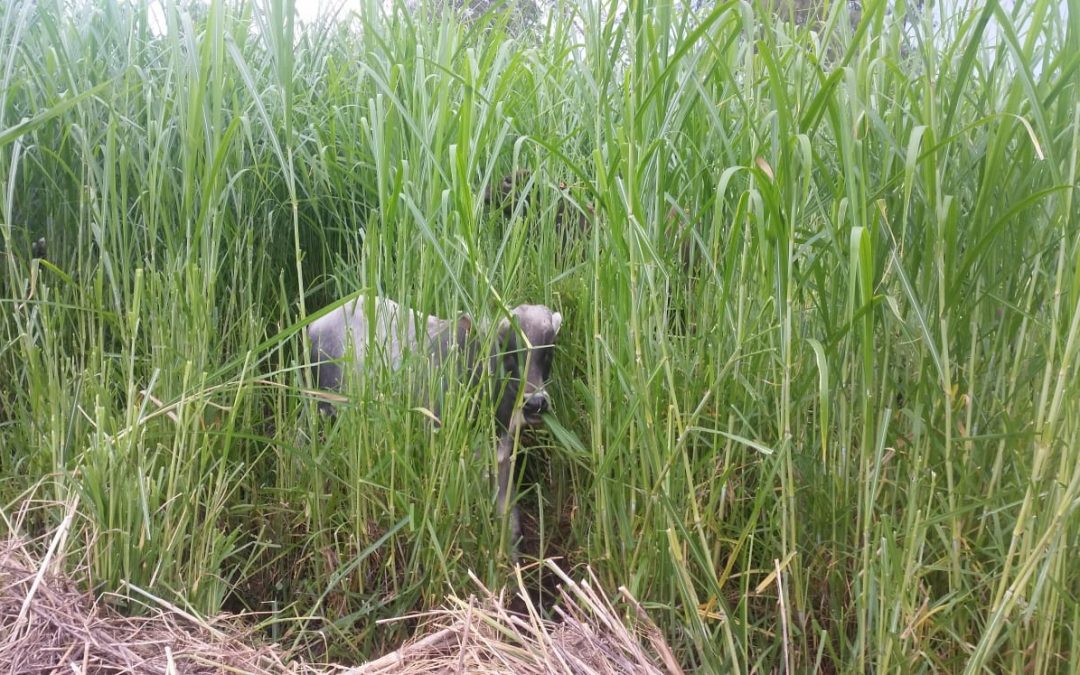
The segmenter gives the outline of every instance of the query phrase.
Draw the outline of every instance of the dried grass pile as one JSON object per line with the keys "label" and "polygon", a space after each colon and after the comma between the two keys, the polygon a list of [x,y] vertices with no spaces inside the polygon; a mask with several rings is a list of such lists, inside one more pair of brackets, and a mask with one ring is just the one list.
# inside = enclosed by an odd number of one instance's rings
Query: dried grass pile
{"label": "dried grass pile", "polygon": [[155,609],[145,617],[125,617],[94,599],[90,594],[80,591],[69,578],[59,573],[61,543],[71,518],[55,533],[44,557],[25,541],[12,537],[0,542],[0,673],[39,674],[50,673],[95,674],[118,673],[156,674],[283,673],[287,670],[276,651],[269,647],[255,648],[243,641],[244,633],[238,625],[213,626],[177,609]]}
{"label": "dried grass pile", "polygon": [[408,645],[357,668],[315,667],[270,646],[256,646],[249,633],[236,620],[210,623],[158,600],[147,616],[126,617],[77,588],[75,583],[59,572],[71,511],[63,525],[50,535],[51,543],[34,546],[14,536],[0,542],[0,673],[153,674],[254,673],[344,673],[348,675],[413,675],[429,673],[600,674],[628,673],[681,675],[679,665],[656,627],[626,590],[621,588],[623,615],[600,591],[590,570],[588,582],[575,583],[550,560],[543,564],[562,580],[553,618],[545,619],[530,599],[519,571],[515,596],[526,611],[509,610],[508,592],[492,593],[473,577],[480,591],[466,600],[450,597],[447,608],[396,620],[421,618],[423,627]]}
{"label": "dried grass pile", "polygon": [[531,601],[519,573],[517,599],[525,603],[527,611],[523,613],[509,610],[505,591],[495,594],[488,590],[474,577],[483,597],[478,601],[474,595],[466,601],[450,597],[451,607],[422,615],[430,620],[425,636],[386,656],[349,671],[346,675],[421,675],[431,673],[492,673],[582,675],[608,674],[681,675],[682,670],[658,629],[635,599],[622,587],[619,592],[632,618],[626,619],[598,589],[598,584],[590,569],[588,582],[575,583],[549,559],[543,563],[562,580],[554,611],[557,620],[544,619]]}

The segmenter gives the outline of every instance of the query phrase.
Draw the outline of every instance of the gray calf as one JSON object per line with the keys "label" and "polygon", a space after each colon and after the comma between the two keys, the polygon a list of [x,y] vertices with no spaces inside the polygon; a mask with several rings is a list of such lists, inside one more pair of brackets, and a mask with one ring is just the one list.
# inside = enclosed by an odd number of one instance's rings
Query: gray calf
{"label": "gray calf", "polygon": [[[561,325],[562,315],[542,305],[520,305],[511,312],[520,330],[515,330],[506,317],[499,322],[490,353],[483,355],[481,351],[486,331],[475,330],[468,314],[452,320],[423,315],[386,298],[361,296],[313,322],[307,329],[318,387],[339,390],[343,378],[342,365],[348,346],[352,346],[350,369],[361,373],[369,360],[379,359],[392,369],[400,367],[405,352],[426,352],[432,365],[436,368],[456,351],[459,355],[456,375],[469,384],[476,384],[485,373],[499,433],[497,448],[498,482],[496,502],[499,515],[503,517],[514,497],[510,473],[512,452],[519,432],[523,427],[538,425],[551,404],[545,386],[550,376],[555,338]],[[515,505],[510,513],[510,540],[516,544],[520,534],[519,514]]]}

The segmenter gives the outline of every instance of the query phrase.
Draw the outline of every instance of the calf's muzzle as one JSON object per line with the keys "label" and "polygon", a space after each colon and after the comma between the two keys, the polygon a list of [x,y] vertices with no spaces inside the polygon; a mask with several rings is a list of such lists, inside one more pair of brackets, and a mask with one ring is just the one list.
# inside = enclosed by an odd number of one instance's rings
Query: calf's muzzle
{"label": "calf's muzzle", "polygon": [[547,412],[550,408],[550,399],[546,392],[541,392],[529,396],[523,403],[523,411],[526,417],[535,419]]}

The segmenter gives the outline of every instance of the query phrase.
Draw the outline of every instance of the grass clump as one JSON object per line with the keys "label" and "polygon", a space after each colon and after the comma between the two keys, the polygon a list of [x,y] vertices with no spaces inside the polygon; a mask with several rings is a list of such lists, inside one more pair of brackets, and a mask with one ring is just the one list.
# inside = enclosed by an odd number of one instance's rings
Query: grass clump
{"label": "grass clump", "polygon": [[[1075,2],[988,3],[965,12],[867,1],[853,25],[844,3],[827,3],[813,20],[792,24],[755,3],[728,2],[697,10],[653,2],[555,4],[527,30],[494,11],[464,20],[438,5],[364,2],[336,23],[294,24],[291,1],[150,4],[112,0],[19,0],[0,6],[0,381],[0,502],[9,513],[29,495],[76,506],[87,581],[102,590],[131,584],[211,614],[223,608],[271,611],[271,638],[353,660],[392,648],[409,628],[379,629],[373,620],[431,607],[474,572],[490,588],[507,577],[489,483],[492,428],[471,420],[469,395],[448,406],[437,434],[389,373],[372,374],[380,386],[353,392],[334,425],[315,416],[299,331],[323,308],[349,292],[377,292],[436,315],[494,315],[500,306],[543,301],[566,316],[555,365],[555,418],[535,440],[521,504],[532,515],[534,552],[588,564],[609,588],[624,584],[659,621],[683,666],[701,670],[1053,672],[1077,671],[1080,578],[1069,558],[1079,544],[1080,412],[1075,382],[1080,316],[1076,185],[1080,144],[1080,9]],[[484,203],[487,187],[524,168],[529,195],[507,213]],[[591,226],[567,240],[558,227],[567,213],[584,214]],[[30,257],[38,238],[47,240],[46,258]]]}

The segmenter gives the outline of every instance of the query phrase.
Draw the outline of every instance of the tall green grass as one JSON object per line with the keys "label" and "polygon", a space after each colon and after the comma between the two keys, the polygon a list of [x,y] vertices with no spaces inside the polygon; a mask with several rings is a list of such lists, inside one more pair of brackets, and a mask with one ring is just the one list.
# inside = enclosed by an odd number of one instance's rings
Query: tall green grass
{"label": "tall green grass", "polygon": [[[0,6],[0,493],[5,534],[31,535],[62,520],[66,502],[79,514],[67,545],[90,564],[86,583],[99,591],[136,587],[204,611],[259,609],[270,638],[354,662],[394,646],[408,626],[374,621],[433,605],[475,573],[494,585],[509,578],[488,476],[494,464],[492,424],[470,417],[470,391],[452,398],[437,434],[393,373],[374,373],[375,387],[353,390],[334,424],[316,415],[299,331],[320,310],[353,291],[377,292],[438,315],[496,316],[503,306],[544,301],[566,316],[556,360],[554,421],[534,440],[521,498],[540,555],[559,555],[642,598],[690,669],[715,672],[1080,672],[1080,521],[1080,420],[1075,359],[1080,348],[1080,204],[1080,3],[989,3],[936,21],[913,5],[867,1],[853,30],[844,3],[830,3],[816,21],[798,27],[744,2],[724,2],[694,14],[668,3],[559,3],[530,31],[494,13],[466,22],[434,5],[416,8],[370,0],[335,24],[295,25],[291,1],[164,3],[165,29],[154,30],[148,5],[110,0],[15,0]],[[483,205],[484,187],[515,168],[530,168],[533,198],[508,219]],[[592,233],[569,248],[556,231],[560,181],[577,208],[596,210]],[[25,521],[12,517],[29,499],[52,504]],[[47,259],[30,260],[31,241],[45,236]]]}

